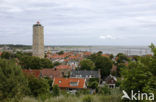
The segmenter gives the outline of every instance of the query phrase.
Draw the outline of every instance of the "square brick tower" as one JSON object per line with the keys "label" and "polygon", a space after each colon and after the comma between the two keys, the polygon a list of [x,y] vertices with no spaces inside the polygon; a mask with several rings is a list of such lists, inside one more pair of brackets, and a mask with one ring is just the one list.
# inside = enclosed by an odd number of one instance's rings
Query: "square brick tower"
{"label": "square brick tower", "polygon": [[44,58],[44,27],[40,24],[39,20],[37,23],[33,25],[33,47],[32,45],[33,49],[33,56],[38,56],[36,57]]}

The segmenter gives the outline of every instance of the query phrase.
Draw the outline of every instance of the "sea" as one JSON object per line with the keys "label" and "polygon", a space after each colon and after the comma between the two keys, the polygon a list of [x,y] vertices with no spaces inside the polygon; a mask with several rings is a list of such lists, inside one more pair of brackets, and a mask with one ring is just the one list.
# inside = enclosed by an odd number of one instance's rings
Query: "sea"
{"label": "sea", "polygon": [[147,46],[51,46],[46,48],[47,50],[51,50],[53,54],[54,53],[55,53],[59,51],[63,51],[67,52],[71,51],[80,52],[86,51],[90,52],[95,53],[99,51],[101,51],[105,54],[110,54],[117,55],[119,53],[123,53],[127,55],[136,55],[141,56],[149,54],[153,54],[152,53],[149,47]]}

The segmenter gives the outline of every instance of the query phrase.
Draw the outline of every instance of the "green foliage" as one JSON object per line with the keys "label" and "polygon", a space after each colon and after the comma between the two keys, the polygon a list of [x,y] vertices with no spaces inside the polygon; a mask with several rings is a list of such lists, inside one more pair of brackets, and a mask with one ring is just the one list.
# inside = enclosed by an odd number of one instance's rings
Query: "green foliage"
{"label": "green foliage", "polygon": [[99,80],[98,78],[90,78],[88,81],[88,86],[86,87],[93,89],[97,89],[98,88],[98,84]]}
{"label": "green foliage", "polygon": [[37,57],[31,56],[21,56],[23,57],[19,59],[20,61],[20,65],[23,67],[21,68],[30,69],[28,68],[33,69],[49,68],[53,68],[53,66],[52,62],[48,59],[45,58],[41,59]]}
{"label": "green foliage", "polygon": [[99,82],[99,78],[91,78],[90,77],[89,82],[95,82],[93,81]]}
{"label": "green foliage", "polygon": [[96,70],[100,69],[102,78],[103,78],[107,77],[110,73],[111,67],[112,69],[112,64],[113,64],[110,58],[105,57],[101,56],[97,56],[96,59],[95,63],[96,69]]}
{"label": "green foliage", "polygon": [[1,56],[1,58],[6,59],[11,59],[13,56],[13,54],[9,52],[3,52]]}
{"label": "green foliage", "polygon": [[53,88],[53,96],[59,96],[60,94],[60,90],[58,86],[59,85],[54,85]]}
{"label": "green foliage", "polygon": [[52,90],[52,86],[53,80],[48,77],[44,77],[44,79],[46,79],[50,88],[50,92]]}
{"label": "green foliage", "polygon": [[100,68],[101,73],[101,77],[104,79],[106,77],[110,74],[110,69],[111,71],[112,65],[113,63],[111,59],[103,56],[101,54],[103,53],[99,52],[97,53],[95,53],[88,57],[88,59],[92,60],[95,64],[95,70],[99,70]]}
{"label": "green foliage", "polygon": [[[130,63],[127,69],[124,69],[122,72],[122,77],[124,77],[124,80],[122,80],[121,87],[124,90],[130,94],[131,90],[134,90],[134,92],[139,92],[137,91],[144,92],[145,92],[144,88],[147,87],[151,87],[146,84],[151,80],[152,76],[151,72],[148,71],[146,66],[143,64],[139,62],[132,62],[134,63]],[[147,89],[146,91],[148,91]]]}
{"label": "green foliage", "polygon": [[128,67],[124,64],[126,63],[118,63],[117,65],[117,69],[116,76],[121,77],[121,70],[126,68]]}
{"label": "green foliage", "polygon": [[110,59],[113,59],[114,57],[114,55],[112,53],[110,56]]}
{"label": "green foliage", "polygon": [[12,100],[17,101],[24,96],[27,90],[27,81],[25,77],[22,72],[20,67],[16,65],[17,64],[13,61],[4,60],[0,60],[0,100],[4,102],[9,102],[7,101],[14,99]]}
{"label": "green foliage", "polygon": [[121,53],[120,53],[116,56],[118,57],[117,62],[118,63],[123,63],[127,61],[129,61],[129,59],[125,54]]}
{"label": "green foliage", "polygon": [[88,89],[85,89],[77,91],[76,95],[77,94],[86,95],[90,94],[90,90]]}
{"label": "green foliage", "polygon": [[108,86],[104,86],[99,88],[98,89],[98,93],[104,95],[110,95],[111,93],[110,88],[109,90]]}
{"label": "green foliage", "polygon": [[152,52],[153,52],[154,56],[156,56],[156,47],[152,42],[151,45],[148,47],[150,47]]}
{"label": "green foliage", "polygon": [[56,53],[60,55],[64,54],[64,51],[59,51],[61,52]]}
{"label": "green foliage", "polygon": [[98,87],[98,82],[97,81],[93,81],[93,82],[88,83],[88,88],[95,89],[99,88]]}
{"label": "green foliage", "polygon": [[30,90],[30,94],[34,96],[35,97],[46,95],[50,94],[49,93],[49,86],[48,81],[42,78],[38,79],[32,76],[30,77],[28,77],[29,82],[28,86]]}
{"label": "green foliage", "polygon": [[149,70],[155,77],[156,75],[156,56],[154,56],[151,60],[147,61],[149,62]]}
{"label": "green foliage", "polygon": [[82,102],[93,102],[93,97],[89,95],[88,96],[84,96],[82,100],[84,101]]}
{"label": "green foliage", "polygon": [[60,65],[62,64],[58,62],[54,62],[53,65],[56,66]]}
{"label": "green foliage", "polygon": [[95,62],[97,57],[97,54],[95,52],[93,55],[92,53],[89,57],[88,55],[88,59],[92,60],[95,64]]}
{"label": "green foliage", "polygon": [[80,69],[83,70],[94,70],[95,66],[95,65],[92,61],[88,59],[85,59],[81,61],[80,64]]}
{"label": "green foliage", "polygon": [[43,58],[41,59],[40,60],[41,64],[41,68],[53,68],[53,64],[52,63],[49,59]]}

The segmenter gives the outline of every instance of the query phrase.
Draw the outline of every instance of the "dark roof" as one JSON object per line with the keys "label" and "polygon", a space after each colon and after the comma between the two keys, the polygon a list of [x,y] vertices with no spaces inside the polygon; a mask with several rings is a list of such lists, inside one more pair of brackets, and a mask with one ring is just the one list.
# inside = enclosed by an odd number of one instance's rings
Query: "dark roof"
{"label": "dark roof", "polygon": [[39,78],[41,75],[41,74],[40,70],[36,70],[32,69],[34,70],[30,69],[24,69],[22,70],[24,74],[25,73],[27,75],[31,75],[37,77],[35,78]]}
{"label": "dark roof", "polygon": [[85,78],[87,75],[89,78],[90,75],[96,77],[94,78],[99,78],[99,72],[98,71],[94,71],[80,70],[72,70],[70,76],[71,77],[76,77],[77,75],[81,75],[82,78]]}
{"label": "dark roof", "polygon": [[117,78],[115,76],[109,75],[105,80],[107,84],[112,84],[116,82],[117,80]]}
{"label": "dark roof", "polygon": [[43,26],[40,24],[35,24],[32,26]]}
{"label": "dark roof", "polygon": [[62,77],[62,73],[58,70],[52,69],[42,69],[41,72],[43,77],[45,77],[45,76],[50,78],[53,79],[55,77],[59,77],[57,78]]}

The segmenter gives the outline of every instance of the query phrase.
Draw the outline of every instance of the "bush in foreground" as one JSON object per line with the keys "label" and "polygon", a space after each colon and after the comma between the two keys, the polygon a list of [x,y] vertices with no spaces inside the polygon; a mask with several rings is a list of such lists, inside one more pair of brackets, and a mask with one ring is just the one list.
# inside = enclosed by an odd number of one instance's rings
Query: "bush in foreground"
{"label": "bush in foreground", "polygon": [[93,102],[93,97],[88,95],[89,96],[84,96],[82,100],[84,101],[82,102]]}
{"label": "bush in foreground", "polygon": [[5,59],[1,60],[0,61],[0,100],[3,102],[8,102],[12,100],[14,100],[16,102],[20,100],[25,94],[27,89],[26,90],[27,86],[26,88],[27,84],[27,81],[21,70],[21,68],[17,65],[16,64],[14,61],[4,60]]}

